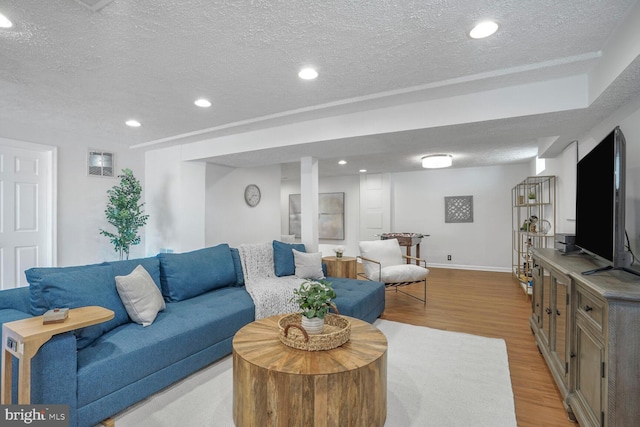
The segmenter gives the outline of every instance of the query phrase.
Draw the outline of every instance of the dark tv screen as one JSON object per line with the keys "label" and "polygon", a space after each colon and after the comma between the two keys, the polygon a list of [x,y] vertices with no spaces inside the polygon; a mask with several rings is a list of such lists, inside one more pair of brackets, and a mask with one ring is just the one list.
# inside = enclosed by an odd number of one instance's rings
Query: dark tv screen
{"label": "dark tv screen", "polygon": [[577,169],[576,224],[576,244],[584,250],[599,256],[613,263],[615,258],[616,232],[616,179],[616,169],[617,165],[616,152],[615,129],[591,151],[578,162]]}

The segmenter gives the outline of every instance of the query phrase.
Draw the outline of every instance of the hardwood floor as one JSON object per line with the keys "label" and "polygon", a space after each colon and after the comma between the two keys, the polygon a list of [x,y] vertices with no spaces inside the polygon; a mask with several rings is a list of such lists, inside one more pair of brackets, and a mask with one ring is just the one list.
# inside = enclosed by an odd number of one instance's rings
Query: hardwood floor
{"label": "hardwood floor", "polygon": [[[382,318],[421,326],[504,339],[507,347],[518,426],[577,427],[577,423],[569,421],[561,401],[561,396],[543,359],[536,346],[534,337],[528,323],[530,312],[530,299],[524,294],[514,277],[509,273],[502,273],[430,268],[427,285],[427,303],[425,307],[421,302],[391,290],[387,291],[386,308]],[[419,295],[421,291],[415,284],[404,288]]]}

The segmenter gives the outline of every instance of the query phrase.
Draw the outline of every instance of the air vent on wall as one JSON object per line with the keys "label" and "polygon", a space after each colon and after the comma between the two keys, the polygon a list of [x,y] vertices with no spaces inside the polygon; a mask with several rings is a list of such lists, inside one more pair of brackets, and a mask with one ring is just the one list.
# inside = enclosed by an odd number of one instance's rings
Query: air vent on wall
{"label": "air vent on wall", "polygon": [[105,152],[90,150],[88,154],[88,175],[93,176],[114,177],[115,161],[115,157],[114,153]]}
{"label": "air vent on wall", "polygon": [[79,3],[95,12],[96,12],[103,8],[107,5],[113,1],[114,0],[75,0]]}

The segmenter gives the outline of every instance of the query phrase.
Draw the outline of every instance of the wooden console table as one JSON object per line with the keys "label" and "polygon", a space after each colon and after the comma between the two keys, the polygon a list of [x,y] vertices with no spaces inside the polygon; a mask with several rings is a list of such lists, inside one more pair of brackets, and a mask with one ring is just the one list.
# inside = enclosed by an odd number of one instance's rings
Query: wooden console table
{"label": "wooden console table", "polygon": [[39,316],[3,324],[2,333],[3,344],[1,381],[2,385],[1,404],[12,404],[12,356],[16,357],[19,363],[18,382],[18,404],[30,404],[31,392],[31,361],[42,345],[48,341],[55,335],[107,321],[114,317],[114,311],[98,306],[89,306],[69,310],[68,318],[63,323],[43,324],[43,316]]}
{"label": "wooden console table", "polygon": [[614,270],[602,271],[588,276],[581,273],[605,265],[589,256],[577,253],[565,254],[550,248],[535,248],[533,252],[533,281],[532,312],[529,323],[541,352],[558,387],[569,416],[575,418],[581,427],[623,427],[637,425],[640,416],[640,355],[640,335],[637,330],[640,323],[640,278],[627,272]]}
{"label": "wooden console table", "polygon": [[336,277],[356,279],[357,277],[357,259],[354,257],[343,256],[339,258],[335,256],[322,257],[322,261],[327,265],[327,276]]}
{"label": "wooden console table", "polygon": [[382,427],[386,419],[387,395],[387,339],[378,329],[366,322],[349,317],[351,324],[351,336],[349,341],[341,346],[328,351],[308,351],[291,348],[282,343],[278,337],[278,321],[283,316],[277,315],[250,323],[238,331],[233,340],[233,418],[237,427],[257,426],[351,426]]}

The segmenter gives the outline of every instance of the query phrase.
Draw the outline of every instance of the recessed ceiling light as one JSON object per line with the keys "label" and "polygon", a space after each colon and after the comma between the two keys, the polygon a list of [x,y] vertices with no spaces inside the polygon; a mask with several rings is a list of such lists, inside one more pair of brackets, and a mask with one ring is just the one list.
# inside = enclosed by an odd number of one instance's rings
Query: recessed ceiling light
{"label": "recessed ceiling light", "polygon": [[138,121],[133,119],[130,119],[125,122],[126,125],[132,127],[140,127],[141,125],[142,124]]}
{"label": "recessed ceiling light", "polygon": [[195,100],[194,104],[199,107],[206,108],[210,107],[212,105],[210,101],[206,99],[202,98]]}
{"label": "recessed ceiling light", "polygon": [[339,165],[343,165],[347,164],[347,161],[345,160],[342,160],[338,161],[338,163]]}
{"label": "recessed ceiling light", "polygon": [[433,155],[426,156],[422,158],[422,168],[441,168],[448,167],[452,165],[452,156],[449,154],[437,154]]}
{"label": "recessed ceiling light", "polygon": [[6,17],[2,14],[0,12],[0,28],[11,28],[13,25],[13,23]]}
{"label": "recessed ceiling light", "polygon": [[360,169],[359,171],[360,173],[364,173],[367,172],[367,169]]}
{"label": "recessed ceiling light", "polygon": [[495,33],[498,28],[498,24],[492,21],[485,21],[478,24],[470,31],[469,36],[475,39],[479,39],[487,37]]}
{"label": "recessed ceiling light", "polygon": [[317,78],[318,77],[318,73],[315,69],[311,68],[303,68],[298,74],[298,75],[301,79],[308,80],[312,80]]}

